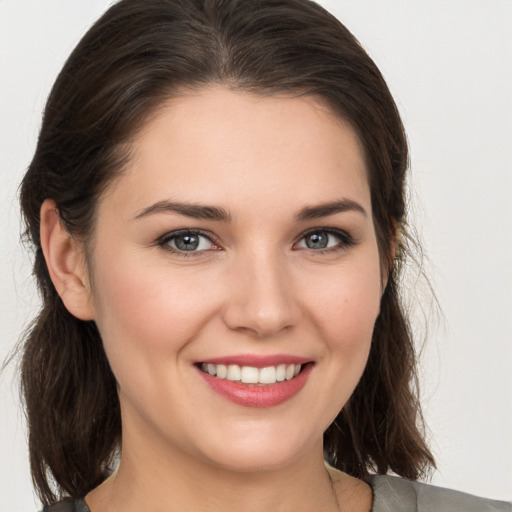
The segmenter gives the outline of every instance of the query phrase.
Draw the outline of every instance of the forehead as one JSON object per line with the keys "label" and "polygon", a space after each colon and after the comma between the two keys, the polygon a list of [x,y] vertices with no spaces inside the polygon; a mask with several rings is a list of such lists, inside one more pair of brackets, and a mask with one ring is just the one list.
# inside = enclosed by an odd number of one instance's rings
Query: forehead
{"label": "forehead", "polygon": [[132,142],[130,159],[121,178],[116,181],[110,192],[126,205],[143,208],[151,201],[166,199],[186,200],[231,207],[257,203],[279,210],[281,206],[299,207],[310,202],[335,200],[343,196],[352,196],[369,204],[369,194],[366,168],[362,149],[350,125],[339,117],[334,115],[321,100],[312,96],[293,97],[282,95],[264,96],[232,90],[217,86],[183,94],[167,101],[156,110]]}

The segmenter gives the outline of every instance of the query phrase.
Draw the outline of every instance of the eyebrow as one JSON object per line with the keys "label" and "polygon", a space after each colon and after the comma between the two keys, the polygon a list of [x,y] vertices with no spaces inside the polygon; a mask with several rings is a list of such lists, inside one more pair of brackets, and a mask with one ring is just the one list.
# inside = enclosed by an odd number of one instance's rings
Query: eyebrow
{"label": "eyebrow", "polygon": [[199,219],[227,222],[231,221],[231,215],[225,210],[223,208],[198,204],[190,203],[175,202],[164,200],[156,203],[144,209],[135,216],[136,219],[159,213],[174,212],[189,217]]}
{"label": "eyebrow", "polygon": [[344,212],[351,211],[355,211],[361,213],[364,217],[368,216],[366,211],[362,205],[350,199],[340,199],[342,200],[333,201],[313,206],[307,206],[300,210],[296,215],[296,220],[301,221],[317,219]]}
{"label": "eyebrow", "polygon": [[[160,213],[175,213],[197,219],[210,220],[224,222],[230,222],[232,219],[231,214],[222,208],[218,207],[193,203],[174,202],[166,200],[162,200],[140,211],[134,218],[137,219]],[[296,221],[303,221],[324,218],[339,213],[350,211],[357,211],[367,218],[367,213],[363,206],[355,201],[348,199],[342,199],[317,205],[304,207],[295,215]]]}

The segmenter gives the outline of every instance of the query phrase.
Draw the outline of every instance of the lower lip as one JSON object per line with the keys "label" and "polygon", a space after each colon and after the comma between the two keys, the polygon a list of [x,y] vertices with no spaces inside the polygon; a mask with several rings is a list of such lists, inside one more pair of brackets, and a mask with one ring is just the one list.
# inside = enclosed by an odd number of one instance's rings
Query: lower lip
{"label": "lower lip", "polygon": [[237,381],[230,381],[226,379],[220,379],[202,371],[198,368],[197,370],[212,390],[238,405],[262,408],[276,406],[290,399],[299,393],[304,386],[312,369],[313,365],[309,362],[297,376],[291,379],[273,384],[266,385],[244,384]]}

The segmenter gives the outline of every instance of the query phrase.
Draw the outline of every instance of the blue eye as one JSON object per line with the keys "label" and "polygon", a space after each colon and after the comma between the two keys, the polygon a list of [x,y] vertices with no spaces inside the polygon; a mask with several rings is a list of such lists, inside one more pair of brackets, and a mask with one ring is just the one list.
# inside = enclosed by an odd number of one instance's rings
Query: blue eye
{"label": "blue eye", "polygon": [[342,248],[349,246],[354,245],[353,239],[346,233],[342,231],[323,229],[319,229],[309,232],[304,235],[297,245],[298,248],[302,248],[314,250],[320,250]]}
{"label": "blue eye", "polygon": [[205,235],[195,231],[185,230],[174,232],[165,235],[159,242],[158,244],[171,251],[188,253],[193,252],[198,252],[210,250],[216,247],[210,239]]}

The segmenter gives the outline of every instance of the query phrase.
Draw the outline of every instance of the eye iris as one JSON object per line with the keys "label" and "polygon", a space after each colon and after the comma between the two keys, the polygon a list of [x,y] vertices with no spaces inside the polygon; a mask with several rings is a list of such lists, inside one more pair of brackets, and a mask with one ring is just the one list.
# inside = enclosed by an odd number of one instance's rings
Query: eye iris
{"label": "eye iris", "polygon": [[197,235],[190,234],[186,235],[177,236],[174,240],[175,245],[179,250],[188,251],[196,250],[199,245],[199,238]]}
{"label": "eye iris", "polygon": [[322,249],[328,246],[328,234],[323,232],[319,232],[308,235],[305,240],[307,247],[311,249]]}

